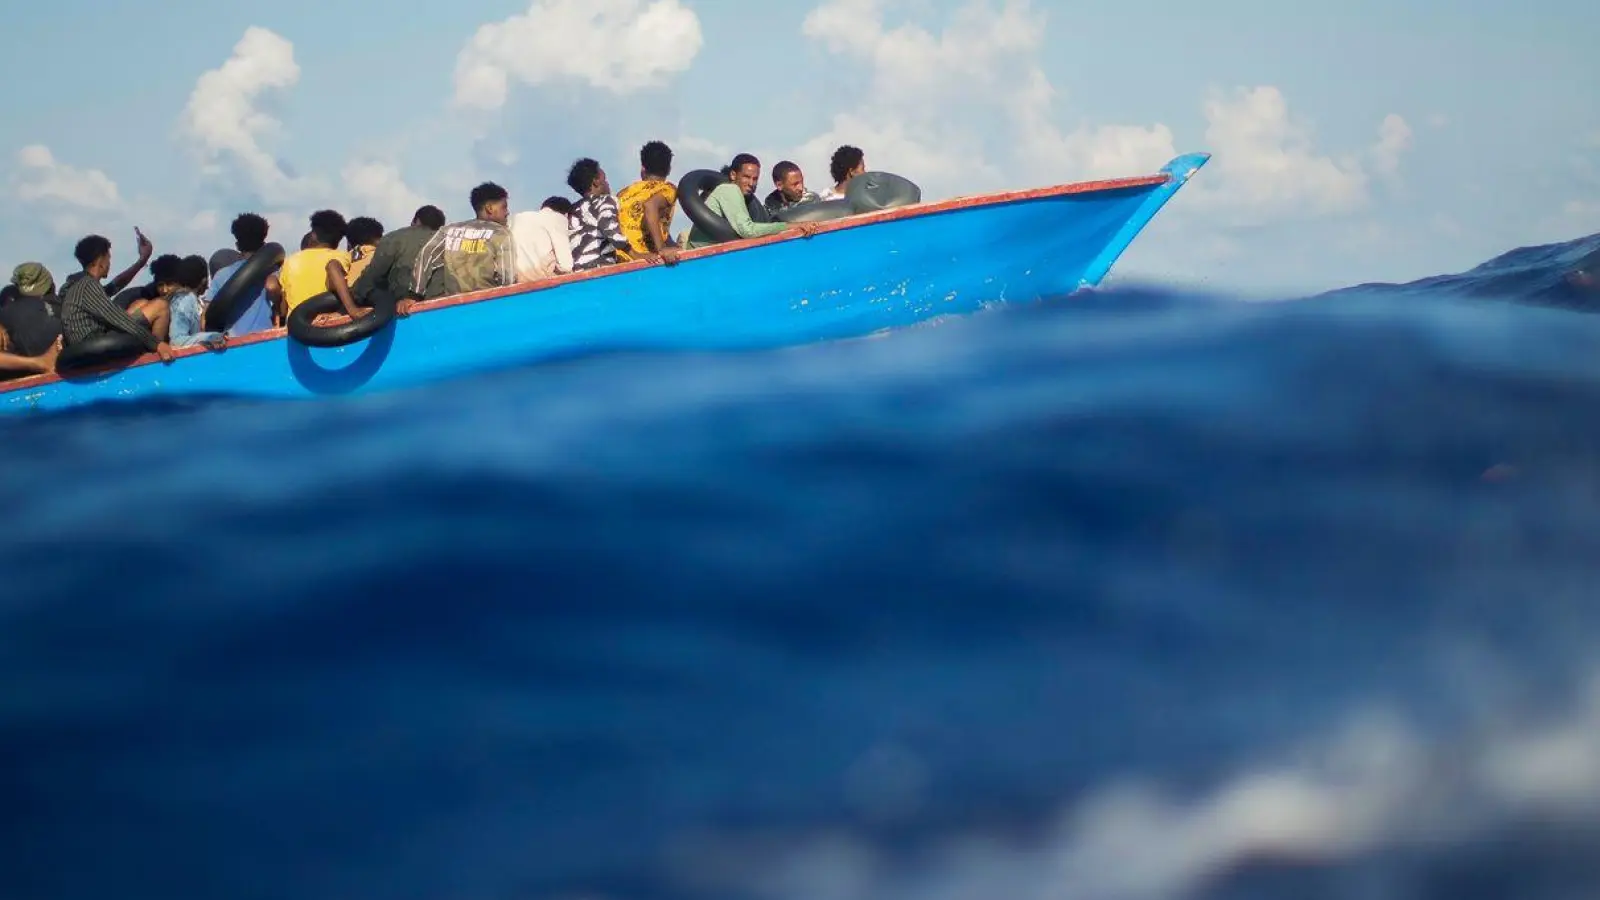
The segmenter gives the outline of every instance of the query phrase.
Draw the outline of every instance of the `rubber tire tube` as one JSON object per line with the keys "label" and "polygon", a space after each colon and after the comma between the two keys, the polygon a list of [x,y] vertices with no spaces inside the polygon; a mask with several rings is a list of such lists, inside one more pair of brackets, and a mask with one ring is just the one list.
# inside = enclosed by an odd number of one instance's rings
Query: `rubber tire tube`
{"label": "rubber tire tube", "polygon": [[371,314],[339,325],[319,327],[313,324],[316,317],[323,314],[343,312],[343,306],[338,297],[330,292],[314,296],[298,305],[289,315],[287,327],[288,334],[300,343],[313,347],[336,347],[345,346],[370,337],[396,319],[396,303],[380,302],[374,306]]}
{"label": "rubber tire tube", "polygon": [[718,172],[710,170],[694,170],[683,176],[678,185],[678,201],[692,223],[698,239],[715,243],[723,243],[740,239],[726,219],[712,211],[705,203],[705,195],[727,181],[726,177]]}
{"label": "rubber tire tube", "polygon": [[149,351],[144,342],[133,335],[118,331],[97,333],[82,341],[70,344],[63,348],[56,361],[57,371],[89,368],[121,362],[127,362]]}
{"label": "rubber tire tube", "polygon": [[885,172],[867,172],[853,178],[847,188],[846,199],[856,213],[864,213],[912,205],[921,202],[921,191],[917,185],[904,177]]}
{"label": "rubber tire tube", "polygon": [[284,248],[276,243],[268,243],[248,258],[222,288],[210,299],[203,321],[203,328],[208,331],[225,332],[236,324],[250,303],[258,296],[271,272],[281,264],[285,256]]}
{"label": "rubber tire tube", "polygon": [[782,210],[776,216],[776,220],[787,223],[831,221],[856,214],[848,200],[837,200],[808,202]]}

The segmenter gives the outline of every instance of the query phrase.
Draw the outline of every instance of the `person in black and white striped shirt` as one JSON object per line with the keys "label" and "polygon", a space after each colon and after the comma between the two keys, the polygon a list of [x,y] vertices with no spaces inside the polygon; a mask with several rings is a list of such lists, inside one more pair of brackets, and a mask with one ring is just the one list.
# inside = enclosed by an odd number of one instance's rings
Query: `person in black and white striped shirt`
{"label": "person in black and white striped shirt", "polygon": [[619,203],[612,194],[606,174],[596,160],[585,158],[577,161],[569,171],[568,184],[580,197],[569,218],[574,272],[616,264],[618,251],[628,251],[632,245],[620,228]]}

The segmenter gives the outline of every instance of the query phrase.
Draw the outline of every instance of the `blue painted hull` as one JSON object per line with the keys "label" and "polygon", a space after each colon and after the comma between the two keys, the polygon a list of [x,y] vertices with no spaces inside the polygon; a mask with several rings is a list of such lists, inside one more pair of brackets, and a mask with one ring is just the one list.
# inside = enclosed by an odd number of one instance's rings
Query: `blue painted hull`
{"label": "blue painted hull", "polygon": [[494,292],[496,297],[448,298],[386,328],[367,341],[344,348],[312,349],[282,335],[184,356],[170,364],[143,364],[94,375],[32,378],[0,394],[3,410],[56,409],[115,399],[211,395],[293,398],[396,389],[587,350],[611,348],[747,349],[860,336],[1004,302],[1030,302],[1062,296],[1098,283],[1138,233],[1208,157],[1198,154],[1173,160],[1158,177],[951,201],[838,222],[809,239],[785,237],[690,253],[678,267],[650,266]]}

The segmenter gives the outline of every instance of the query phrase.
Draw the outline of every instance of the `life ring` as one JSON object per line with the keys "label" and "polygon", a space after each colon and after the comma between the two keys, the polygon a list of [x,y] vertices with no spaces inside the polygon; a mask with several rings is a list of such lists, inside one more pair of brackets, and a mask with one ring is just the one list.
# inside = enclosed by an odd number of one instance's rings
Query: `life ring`
{"label": "life ring", "polygon": [[314,347],[336,347],[348,345],[370,337],[396,318],[396,306],[394,302],[381,301],[374,306],[371,314],[336,325],[319,327],[313,323],[319,315],[343,312],[343,305],[335,294],[328,292],[310,298],[296,306],[289,316],[287,326],[288,334],[300,343]]}
{"label": "life ring", "polygon": [[885,172],[867,172],[852,178],[846,190],[846,199],[857,214],[913,205],[921,202],[921,191],[917,185],[904,177]]}
{"label": "life ring", "polygon": [[694,170],[683,176],[678,185],[678,201],[694,226],[697,238],[715,243],[722,243],[740,239],[726,219],[712,211],[705,203],[705,196],[722,184],[727,183],[727,177],[718,172],[710,170]]}
{"label": "life ring", "polygon": [[779,211],[775,216],[776,220],[787,223],[831,221],[856,214],[848,200],[840,199],[838,200],[808,202]]}
{"label": "life ring", "polygon": [[267,243],[247,259],[210,300],[204,315],[203,326],[207,331],[224,332],[235,325],[264,287],[268,277],[282,262],[285,256],[284,248],[276,243]]}
{"label": "life ring", "polygon": [[83,340],[66,345],[57,357],[56,367],[58,371],[89,368],[129,361],[147,352],[147,346],[141,339],[123,331],[98,332]]}

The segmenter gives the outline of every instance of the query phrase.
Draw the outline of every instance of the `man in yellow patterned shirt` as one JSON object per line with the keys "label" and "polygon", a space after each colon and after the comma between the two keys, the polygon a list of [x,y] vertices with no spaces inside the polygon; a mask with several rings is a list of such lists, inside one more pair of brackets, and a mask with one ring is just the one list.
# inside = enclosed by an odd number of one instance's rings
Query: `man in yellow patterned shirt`
{"label": "man in yellow patterned shirt", "polygon": [[617,251],[620,261],[645,258],[657,253],[669,265],[677,262],[677,248],[669,236],[676,200],[676,188],[668,179],[671,173],[673,153],[664,142],[652,141],[642,147],[640,154],[641,167],[640,180],[623,189],[618,195],[620,229],[630,244],[630,251]]}

